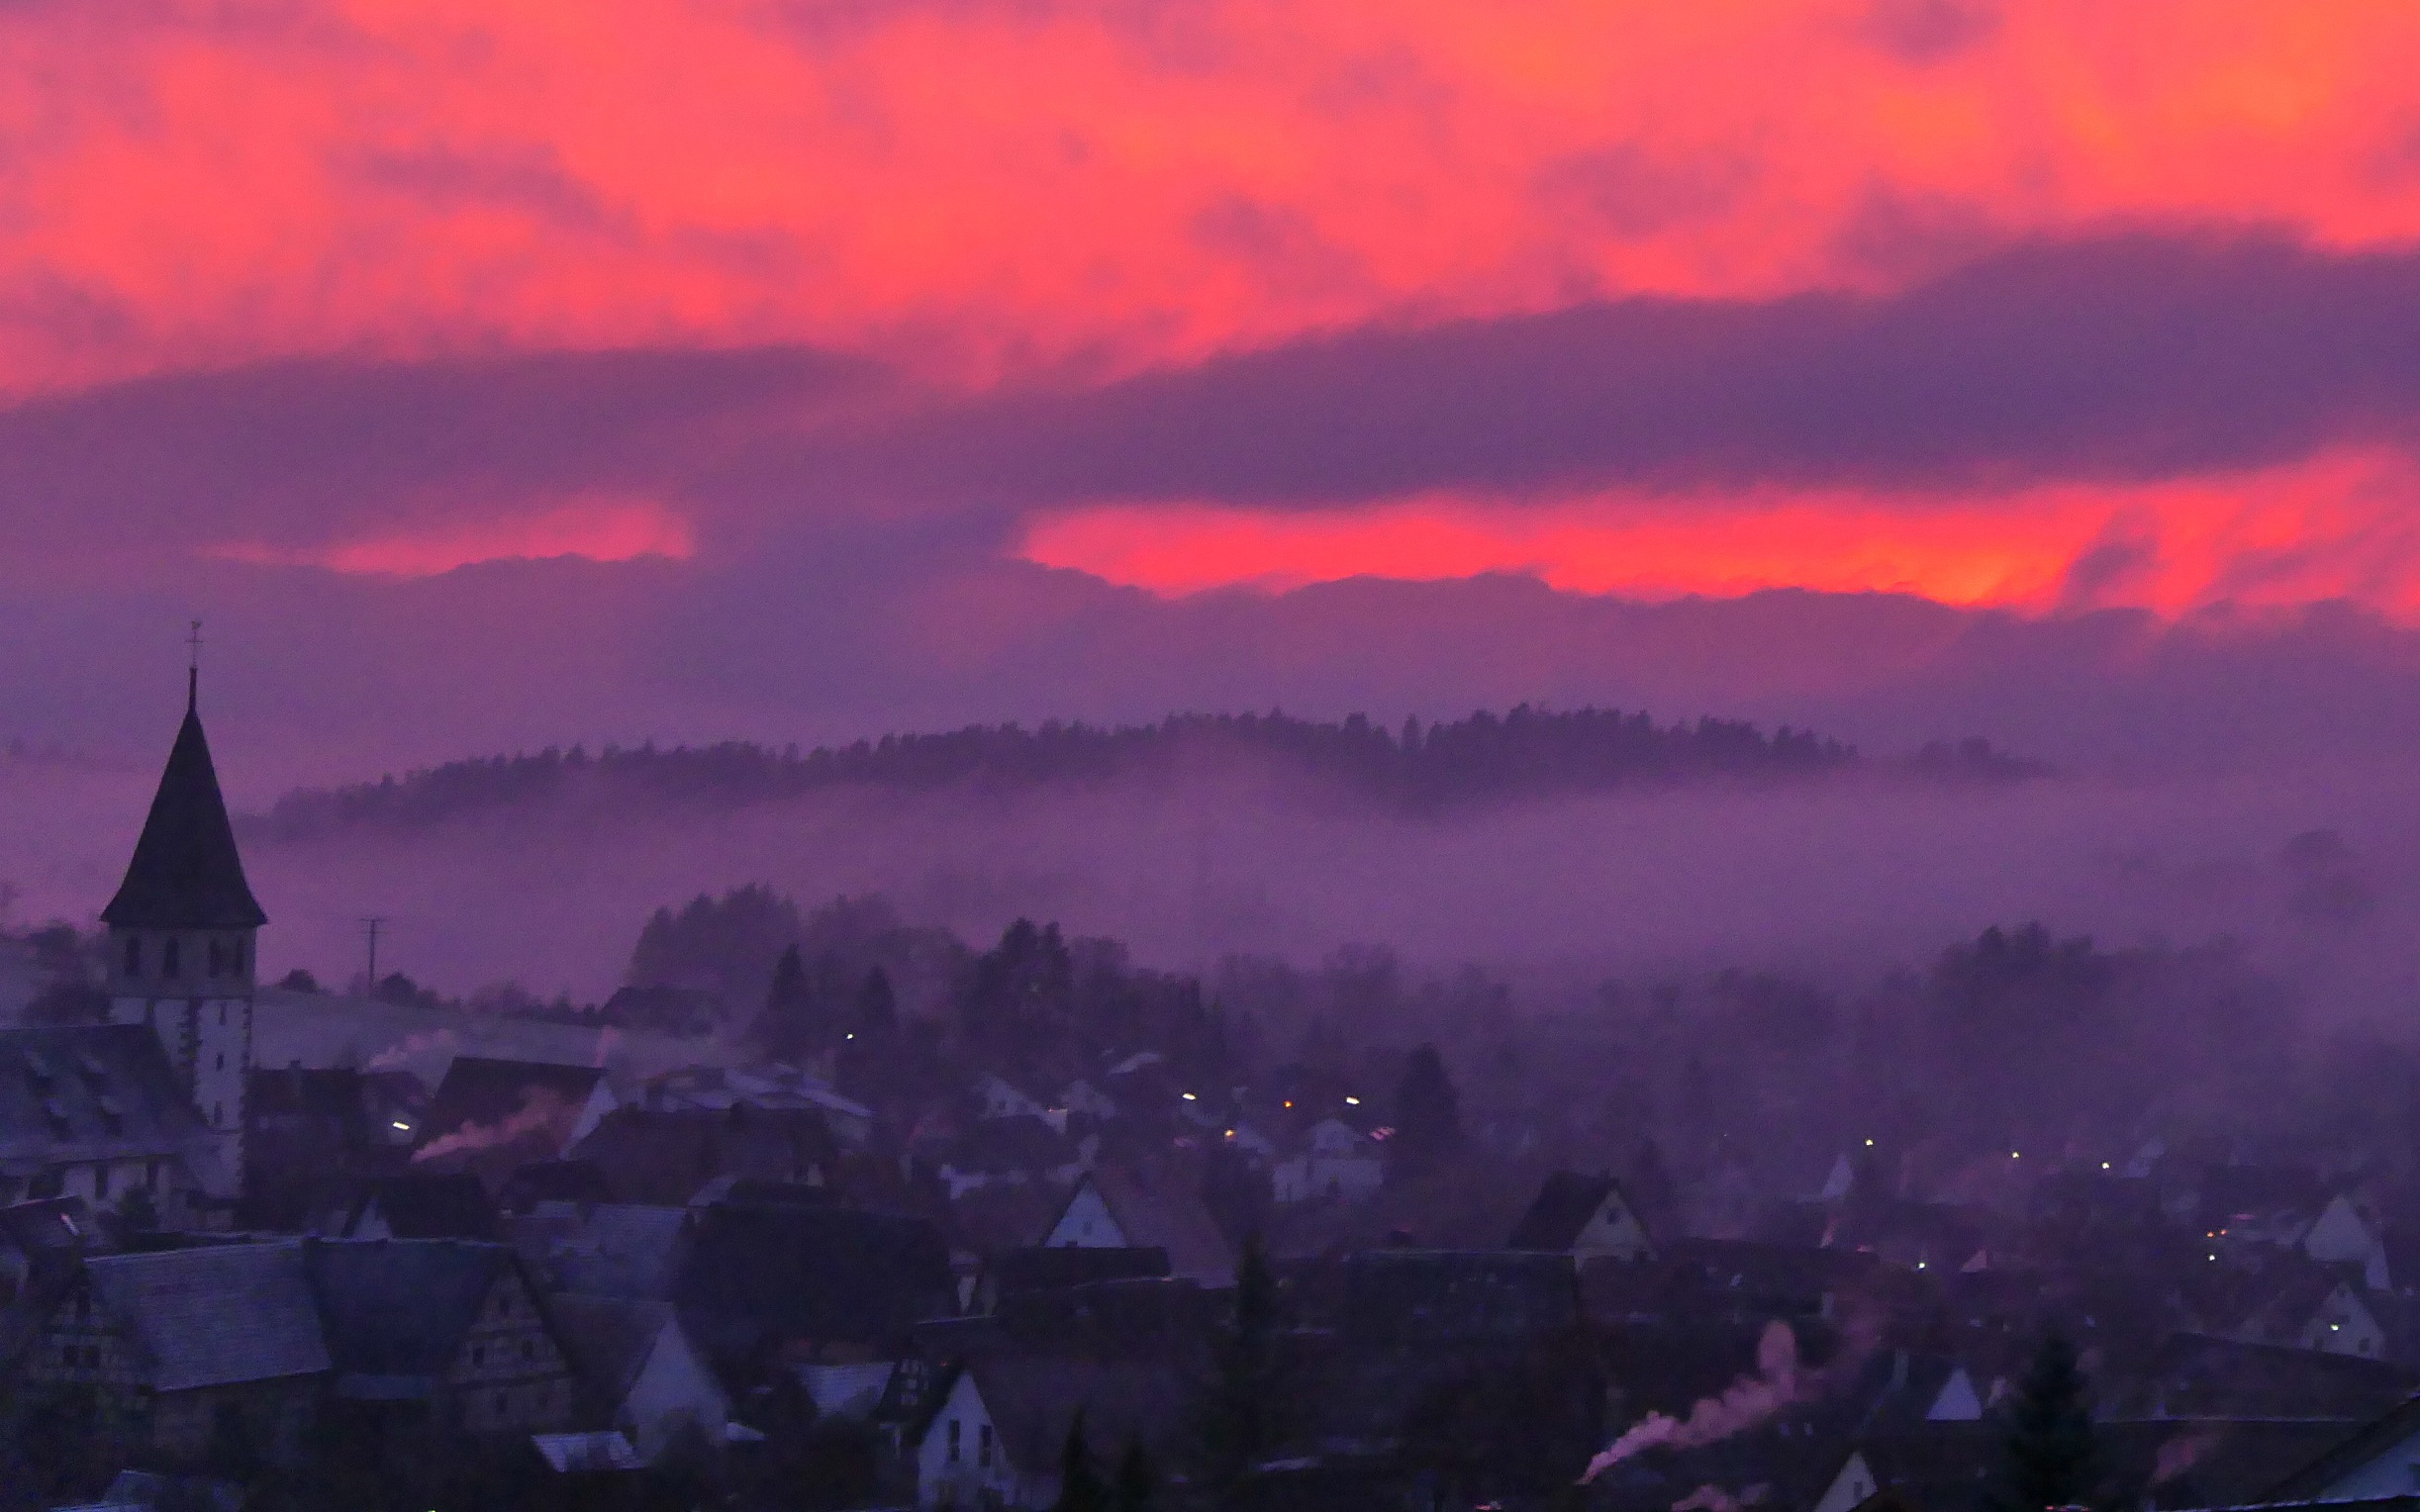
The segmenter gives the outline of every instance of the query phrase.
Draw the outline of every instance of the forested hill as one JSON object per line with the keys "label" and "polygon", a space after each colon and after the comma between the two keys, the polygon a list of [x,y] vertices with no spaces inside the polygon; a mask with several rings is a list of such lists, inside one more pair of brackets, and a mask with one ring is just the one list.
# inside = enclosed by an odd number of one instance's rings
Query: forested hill
{"label": "forested hill", "polygon": [[[584,796],[729,806],[849,786],[927,790],[960,785],[1004,791],[1170,772],[1194,760],[1248,754],[1404,809],[1423,810],[1488,800],[1598,790],[1624,784],[1723,777],[1795,779],[1857,766],[1855,747],[1786,726],[1768,734],[1750,723],[1710,718],[1659,726],[1647,714],[1590,709],[1556,713],[1522,706],[1501,716],[1484,710],[1458,721],[1388,728],[1358,714],[1334,723],[1272,714],[1175,715],[1154,723],[1112,727],[1075,723],[976,726],[945,733],[897,735],[804,752],[733,742],[699,748],[564,749],[459,761],[371,784],[290,793],[246,826],[274,838],[299,839],[360,825],[413,829],[473,814]],[[2039,769],[1972,742],[1929,748],[1912,766],[1931,774],[1998,779],[2034,775]]]}

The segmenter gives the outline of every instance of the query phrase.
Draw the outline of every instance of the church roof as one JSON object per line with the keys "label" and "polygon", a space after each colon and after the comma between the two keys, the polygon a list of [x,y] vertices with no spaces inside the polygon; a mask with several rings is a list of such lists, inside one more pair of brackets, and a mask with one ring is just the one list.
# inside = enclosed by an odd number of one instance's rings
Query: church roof
{"label": "church roof", "polygon": [[257,928],[268,921],[247,884],[232,826],[196,708],[191,700],[122,885],[100,917],[112,926],[147,928]]}

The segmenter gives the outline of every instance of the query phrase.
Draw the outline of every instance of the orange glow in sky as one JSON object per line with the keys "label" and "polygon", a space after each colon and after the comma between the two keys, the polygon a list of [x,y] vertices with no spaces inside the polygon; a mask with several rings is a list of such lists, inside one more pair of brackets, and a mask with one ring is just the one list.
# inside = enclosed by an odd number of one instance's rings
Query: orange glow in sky
{"label": "orange glow in sky", "polygon": [[[2420,7],[2403,0],[1543,0],[1512,6],[1465,0],[711,0],[675,7],[635,0],[168,0],[155,6],[0,5],[0,409],[113,383],[304,357],[352,360],[809,345],[966,393],[1014,381],[1085,383],[1340,331],[1562,308],[1637,294],[1768,302],[1814,290],[1901,290],[2013,243],[2110,233],[2256,230],[2327,251],[2420,246]],[[1685,500],[1612,491],[1518,506],[1426,493],[1319,515],[1139,505],[1032,515],[1024,554],[1169,594],[1233,584],[1525,571],[1572,591],[1718,595],[1774,585],[1913,592],[1965,605],[2274,603],[2341,595],[2405,614],[2420,598],[2403,527],[2410,467],[2367,451],[2246,475],[1922,499],[1842,491]],[[219,556],[407,577],[503,557],[689,558],[691,523],[652,502],[557,502],[575,483],[499,504],[474,477],[430,512],[454,525],[327,524],[333,545],[214,520]],[[775,489],[744,509],[793,508]]]}
{"label": "orange glow in sky", "polygon": [[2265,608],[2344,597],[2409,616],[2420,611],[2420,526],[2407,520],[2420,473],[2397,456],[2352,455],[2257,474],[2128,488],[2059,487],[1994,498],[1905,501],[1830,493],[1712,499],[1594,498],[1511,507],[1433,498],[1352,513],[1109,507],[1048,517],[1031,527],[1021,549],[1027,559],[1173,596],[1236,586],[1282,589],[1356,576],[1426,580],[1490,571],[1531,574],[1562,590],[1660,599],[1796,587],[1832,592],[1906,592],[1954,605],[2039,610],[2133,606],[2174,614],[2218,603]]}
{"label": "orange glow in sky", "polygon": [[7,6],[0,24],[0,390],[50,390],[108,377],[298,354],[799,340],[896,355],[960,377],[1069,357],[1148,365],[1364,320],[1525,310],[1637,291],[1763,296],[1821,286],[1885,287],[2007,237],[2144,221],[2278,227],[2339,247],[2420,238],[2420,107],[2410,81],[2420,10],[2396,0],[2297,6],[2269,0],[1551,0],[1511,7],[1431,0],[825,4],[318,0],[271,6],[187,1],[151,7]]}

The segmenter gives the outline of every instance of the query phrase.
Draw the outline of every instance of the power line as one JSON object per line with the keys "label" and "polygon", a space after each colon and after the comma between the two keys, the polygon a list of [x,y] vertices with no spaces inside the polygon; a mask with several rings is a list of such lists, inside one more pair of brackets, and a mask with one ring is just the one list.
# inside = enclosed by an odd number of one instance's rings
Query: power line
{"label": "power line", "polygon": [[389,921],[387,916],[363,916],[360,921],[365,926],[367,938],[367,968],[364,996],[375,995],[378,979],[376,970],[378,939],[381,928]]}

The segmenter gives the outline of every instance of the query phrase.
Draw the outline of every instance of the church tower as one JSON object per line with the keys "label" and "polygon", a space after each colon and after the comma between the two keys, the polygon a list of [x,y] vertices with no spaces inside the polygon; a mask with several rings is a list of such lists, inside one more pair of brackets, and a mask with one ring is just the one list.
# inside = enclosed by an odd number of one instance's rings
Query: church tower
{"label": "church tower", "polygon": [[204,1122],[219,1135],[233,1172],[241,1171],[244,1087],[252,1057],[255,932],[268,921],[249,889],[198,712],[198,668],[189,672],[188,707],[124,880],[101,916],[109,931],[111,1022],[151,1024]]}

